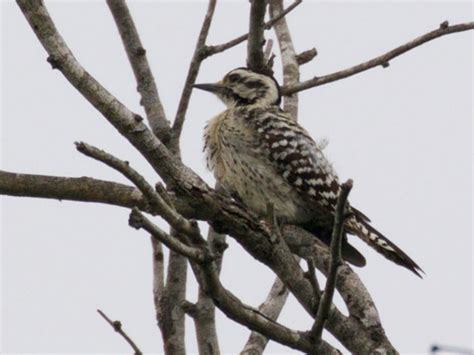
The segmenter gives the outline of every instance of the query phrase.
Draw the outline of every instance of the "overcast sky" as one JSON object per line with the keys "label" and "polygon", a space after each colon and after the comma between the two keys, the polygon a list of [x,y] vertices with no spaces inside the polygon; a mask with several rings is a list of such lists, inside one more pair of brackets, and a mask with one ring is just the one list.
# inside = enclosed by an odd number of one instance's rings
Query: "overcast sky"
{"label": "overcast sky", "polygon": [[[358,241],[353,241],[368,258],[368,266],[357,270],[375,301],[389,338],[401,353],[426,353],[433,342],[472,348],[472,163],[472,34],[462,33],[439,38],[392,61],[388,69],[376,68],[351,78],[304,92],[300,96],[300,123],[317,139],[328,138],[326,152],[342,179],[354,179],[351,203],[372,218],[373,225],[406,251],[427,272],[423,281],[380,256]],[[155,323],[151,286],[151,249],[147,234],[127,227],[128,210],[110,206],[7,197],[2,199],[2,353],[130,353],[128,345],[94,312],[99,307],[113,319],[120,319],[129,333],[146,353],[159,353],[163,346]],[[73,141],[84,140],[127,160],[153,182],[158,179],[142,157],[46,61],[47,56],[14,2],[2,2],[2,122],[1,131],[2,169],[15,172],[71,176],[88,176],[126,182],[119,174],[76,152]],[[326,74],[371,58],[435,28],[446,19],[452,23],[472,21],[472,6],[468,3],[436,3],[305,2],[288,17],[297,51],[316,47],[320,55],[302,68],[302,78]],[[141,112],[134,79],[110,13],[104,2],[73,3],[53,2],[47,4],[60,32],[82,65],[134,112]],[[205,2],[163,2],[134,2],[131,7],[169,118],[173,117],[206,6]],[[247,255],[238,244],[230,240],[222,272],[223,283],[246,303],[257,306],[264,299],[274,279],[270,271]],[[206,121],[224,108],[218,100],[203,92],[194,92],[184,130],[182,144],[184,161],[212,185],[212,175],[206,171],[201,151],[201,133]],[[219,2],[208,40],[212,44],[222,43],[247,31],[248,1]],[[217,81],[228,71],[245,63],[245,44],[204,61],[198,82]],[[231,322],[218,311],[218,328],[222,353],[237,353],[248,338],[248,329]],[[292,297],[279,318],[283,323],[299,330],[309,329],[311,320]],[[191,320],[187,324],[188,352],[197,352]],[[270,343],[267,354],[289,353],[290,349]],[[196,285],[190,276],[189,300],[195,299]]]}

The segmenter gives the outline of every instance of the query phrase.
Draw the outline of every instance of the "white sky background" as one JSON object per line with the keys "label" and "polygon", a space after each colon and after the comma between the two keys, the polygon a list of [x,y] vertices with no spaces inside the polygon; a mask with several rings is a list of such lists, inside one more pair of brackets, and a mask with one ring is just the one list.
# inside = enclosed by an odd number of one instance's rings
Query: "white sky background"
{"label": "white sky background", "polygon": [[[350,78],[301,93],[300,121],[316,139],[325,137],[330,141],[326,151],[342,179],[353,178],[355,183],[351,196],[352,204],[371,217],[374,226],[399,245],[427,272],[423,281],[383,258],[361,243],[355,242],[368,258],[368,266],[357,271],[375,300],[388,336],[401,353],[426,353],[432,343],[472,347],[472,231],[471,227],[472,101],[472,34],[462,33],[439,38],[392,61],[388,69],[376,68]],[[155,323],[151,286],[151,249],[147,234],[127,227],[128,210],[109,206],[48,200],[2,197],[2,353],[109,353],[130,353],[128,345],[95,313],[97,308],[122,321],[126,330],[145,352],[159,353],[163,346]],[[90,176],[124,182],[124,178],[108,168],[76,152],[73,141],[84,140],[127,160],[153,182],[157,178],[145,161],[65,79],[46,62],[46,54],[15,4],[2,2],[2,170],[66,176]],[[316,47],[320,55],[302,68],[302,79],[325,74],[365,61],[437,27],[444,19],[454,23],[473,20],[470,3],[335,3],[305,2],[288,17],[297,51]],[[103,2],[76,3],[52,2],[47,5],[59,30],[82,65],[133,111],[142,113],[133,75],[108,8]],[[169,2],[134,2],[131,7],[169,118],[173,117],[207,3],[201,2]],[[230,239],[222,274],[223,283],[246,303],[257,306],[264,299],[274,279],[268,269],[248,256],[239,245]],[[214,178],[206,171],[201,151],[201,132],[207,119],[224,109],[222,104],[207,93],[194,92],[182,138],[183,160],[211,184]],[[220,44],[247,31],[248,1],[218,3],[208,43]],[[205,61],[197,82],[218,81],[226,72],[245,63],[245,44]],[[218,329],[223,353],[238,353],[247,339],[249,330],[230,321],[218,311]],[[309,329],[311,321],[294,299],[289,300],[279,321],[296,329]],[[187,324],[188,352],[197,352],[191,320]],[[289,353],[288,348],[270,343],[266,353]],[[196,288],[191,274],[190,299],[195,299]]]}

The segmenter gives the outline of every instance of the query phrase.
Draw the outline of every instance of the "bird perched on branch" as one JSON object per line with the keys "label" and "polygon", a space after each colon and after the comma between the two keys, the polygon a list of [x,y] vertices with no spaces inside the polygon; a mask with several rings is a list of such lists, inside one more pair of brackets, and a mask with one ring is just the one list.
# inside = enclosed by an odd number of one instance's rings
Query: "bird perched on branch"
{"label": "bird perched on branch", "polygon": [[[209,84],[196,84],[195,88],[211,92],[223,101],[227,109],[209,121],[205,130],[205,150],[208,168],[212,170],[217,181],[237,199],[260,216],[264,216],[269,203],[273,205],[274,214],[280,222],[300,225],[329,245],[336,204],[340,188],[338,177],[331,164],[324,155],[321,148],[299,124],[280,108],[281,97],[279,85],[273,77],[257,73],[245,68],[231,70],[220,82]],[[345,223],[344,232],[357,236],[385,257],[410,270],[419,276],[421,269],[408,255],[369,224],[370,220],[362,213],[348,204],[348,218]],[[342,255],[344,259],[357,266],[365,266],[365,258],[353,247],[348,243],[345,235],[343,242]]]}

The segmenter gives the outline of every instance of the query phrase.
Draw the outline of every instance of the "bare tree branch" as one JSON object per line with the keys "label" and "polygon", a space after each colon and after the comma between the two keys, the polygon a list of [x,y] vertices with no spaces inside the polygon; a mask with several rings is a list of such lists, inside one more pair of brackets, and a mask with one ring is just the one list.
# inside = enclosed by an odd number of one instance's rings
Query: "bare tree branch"
{"label": "bare tree branch", "polygon": [[413,49],[425,43],[448,34],[466,31],[474,29],[474,22],[463,23],[450,26],[447,21],[446,21],[441,24],[439,28],[414,39],[411,41],[366,62],[361,63],[352,67],[329,74],[313,78],[294,85],[290,85],[282,87],[282,93],[285,95],[291,95],[295,93],[342,79],[370,69],[378,66],[387,67],[389,66],[389,61],[408,51]]}
{"label": "bare tree branch", "polygon": [[174,208],[170,207],[145,179],[129,165],[129,163],[121,160],[104,151],[82,142],[76,144],[78,151],[88,156],[100,161],[116,170],[120,172],[137,186],[137,187],[149,201],[152,207],[176,230],[184,233],[190,237],[200,240],[203,240],[196,223],[192,223],[180,215]]}
{"label": "bare tree branch", "polygon": [[[203,287],[205,291],[209,293],[219,307],[226,315],[242,324],[258,331],[280,342],[293,348],[308,351],[313,348],[309,336],[302,333],[291,330],[271,320],[252,308],[241,303],[238,298],[225,289],[220,282],[216,270],[216,266],[212,258],[206,257],[198,257],[189,253],[190,260],[195,260],[194,266],[198,268],[197,276],[199,281],[204,283]],[[158,228],[136,209],[134,209],[130,217],[130,225],[138,229],[143,228],[166,244],[166,239],[161,232],[157,233]],[[168,243],[173,252],[186,254],[183,251],[184,243]],[[168,274],[167,285],[174,280],[172,277],[178,278],[184,270],[182,269],[180,273]],[[332,349],[329,345],[324,343],[322,347],[326,349]],[[162,299],[171,297],[166,294],[166,288]],[[163,321],[164,312],[162,308],[161,321]],[[196,253],[201,251],[195,248]],[[175,303],[178,298],[174,298]],[[189,249],[194,247],[187,246]]]}
{"label": "bare tree branch", "polygon": [[138,32],[130,13],[127,5],[124,0],[107,0],[108,5],[114,18],[131,65],[137,82],[137,89],[141,96],[141,103],[145,110],[148,121],[151,128],[154,133],[165,145],[169,138],[169,133],[170,125],[166,117],[158,92],[146,55],[146,51],[143,46],[139,37]]}
{"label": "bare tree branch", "polygon": [[[338,321],[334,321],[330,316],[326,326],[331,333],[339,333],[337,337],[351,352],[362,353],[376,353],[376,350],[384,349],[385,352],[397,354],[396,350],[387,339],[374,303],[368,291],[360,279],[347,263],[339,267],[338,276],[336,283],[336,288],[342,297],[349,311],[350,316],[357,324],[361,324],[364,328],[368,330],[371,339],[378,339],[375,341],[361,340],[356,333],[351,333],[348,328],[344,329],[338,326]],[[295,226],[287,225],[282,228],[282,233],[287,244],[293,252],[303,258],[313,258],[315,265],[321,272],[327,276],[330,264],[330,254],[326,245],[311,234],[304,230]],[[346,336],[341,337],[342,333]]]}
{"label": "bare tree branch", "polygon": [[308,276],[313,288],[314,291],[320,298],[321,290],[315,271],[315,269],[314,262],[312,258],[307,258],[309,259],[306,259],[308,270]]}
{"label": "bare tree branch", "polygon": [[193,87],[199,71],[201,63],[206,57],[205,53],[207,52],[206,41],[216,5],[216,0],[209,0],[208,8],[200,31],[194,53],[188,71],[183,90],[181,96],[172,130],[171,150],[175,152],[179,150],[179,140],[182,130]]}
{"label": "bare tree branch", "polygon": [[130,214],[129,225],[137,229],[144,229],[164,244],[170,248],[170,253],[166,284],[157,302],[158,306],[156,307],[158,323],[162,334],[166,354],[185,354],[185,337],[184,310],[182,306],[186,296],[187,262],[187,258],[201,264],[209,261],[211,258],[206,248],[201,249],[197,247],[188,245],[187,238],[173,230],[171,235],[164,232],[157,226],[145,217],[138,209],[134,208]]}
{"label": "bare tree branch", "polygon": [[321,341],[322,332],[329,313],[336,285],[338,269],[342,263],[341,251],[342,239],[344,224],[346,207],[348,195],[352,187],[352,180],[349,180],[341,185],[341,190],[338,197],[335,214],[330,247],[331,252],[330,257],[330,266],[324,292],[320,301],[313,326],[311,332],[317,344]]}
{"label": "bare tree branch", "polygon": [[[267,317],[273,320],[277,319],[287,299],[289,293],[283,282],[279,279],[277,277],[265,301],[259,306],[258,310]],[[250,336],[240,355],[258,355],[262,354],[268,342],[268,338],[259,333],[254,331]]]}
{"label": "bare tree branch", "polygon": [[170,235],[162,230],[148,219],[135,207],[130,214],[129,225],[137,229],[141,229],[142,228],[149,232],[152,236],[164,244],[169,248],[179,254],[184,256],[197,262],[204,262],[208,256],[200,249],[186,245],[183,241],[181,241],[177,238]]}
{"label": "bare tree branch", "polygon": [[[165,183],[173,184],[174,180],[167,177],[186,173],[187,168],[174,159],[161,141],[154,135],[142,121],[142,118],[129,110],[93,78],[78,62],[58,32],[42,1],[31,0],[16,0],[19,6],[39,40],[49,55],[48,60],[54,69],[59,69],[72,85],[135,147],[141,152],[158,174],[163,173]],[[194,174],[190,174],[189,178],[193,179],[196,184],[203,181]]]}
{"label": "bare tree branch", "polygon": [[[245,210],[238,204],[217,193],[204,183],[201,179],[169,152],[163,144],[154,136],[137,116],[132,113],[112,96],[79,65],[56,30],[47,12],[42,3],[30,0],[17,0],[21,8],[41,42],[50,54],[50,63],[61,70],[70,81],[144,156],[168,185],[173,187],[176,197],[213,226],[219,233],[226,233],[233,237],[253,256],[272,269],[287,286],[309,314],[315,316],[313,312],[318,301],[314,296],[311,285],[285,243],[279,239],[274,242],[268,230],[252,213]],[[356,352],[367,352],[384,344],[384,333],[377,338],[362,324],[354,319],[343,316],[335,307],[330,313],[328,321],[328,329],[350,350]],[[264,334],[267,329],[260,329],[259,326],[252,328]]]}
{"label": "bare tree branch", "polygon": [[263,46],[265,42],[264,33],[265,22],[264,20],[266,12],[267,0],[251,0],[251,6],[250,13],[249,32],[247,46],[247,67],[257,72],[266,72],[263,49]]}
{"label": "bare tree branch", "polygon": [[13,173],[4,171],[0,171],[0,195],[5,195],[23,197],[33,197],[51,199],[101,203],[114,205],[129,208],[136,206],[145,211],[152,212],[146,200],[138,189],[123,184],[86,177],[65,177],[25,174]]}
{"label": "bare tree branch", "polygon": [[[187,263],[187,259],[180,254],[170,249],[170,256],[169,258],[166,285],[160,300],[160,315],[159,324],[164,342],[164,348],[165,354],[186,355],[185,342],[185,314],[181,305],[186,297]],[[172,231],[172,236],[176,236],[176,232]]]}
{"label": "bare tree branch", "polygon": [[[207,46],[206,57],[211,56],[215,54],[220,53],[246,41],[248,38],[249,34],[247,33],[225,43],[218,45]],[[283,11],[274,17],[264,24],[264,29],[267,30],[271,29],[275,23],[285,16],[300,4],[302,3],[302,0],[297,0]]]}
{"label": "bare tree branch", "polygon": [[122,328],[122,326],[121,322],[117,320],[113,321],[105,315],[105,313],[99,309],[97,311],[106,321],[108,323],[112,326],[115,331],[121,335],[132,348],[134,350],[134,354],[137,355],[142,355],[141,351],[133,341],[125,332]]}
{"label": "bare tree branch", "polygon": [[152,246],[152,266],[153,274],[152,278],[153,292],[153,297],[155,308],[155,312],[157,323],[161,318],[161,311],[159,305],[163,292],[165,284],[164,283],[164,255],[163,250],[162,243],[154,237],[152,235],[150,239]]}
{"label": "bare tree branch", "polygon": [[[280,49],[282,63],[283,65],[283,85],[296,85],[299,81],[299,66],[295,49],[294,48],[289,29],[284,17],[274,24],[274,30],[277,37]],[[298,116],[298,97],[297,93],[292,95],[287,95],[284,100],[284,110],[288,112],[296,121]],[[271,18],[276,18],[279,14],[283,12],[283,0],[270,0],[270,14]]]}
{"label": "bare tree branch", "polygon": [[[211,297],[204,291],[202,287],[199,286],[198,299],[195,305],[195,309],[196,311],[193,317],[195,325],[197,342],[198,342],[199,355],[219,355],[220,353],[215,320],[215,306]],[[217,275],[220,274],[222,263],[224,250],[228,247],[225,241],[226,236],[215,232],[210,226],[208,234],[208,241],[214,260]]]}
{"label": "bare tree branch", "polygon": [[[357,349],[361,352],[369,352],[377,347],[382,346],[387,342],[372,300],[355,273],[352,272],[348,266],[344,265],[339,272],[338,288],[341,293],[341,287],[345,288],[342,293],[343,297],[347,296],[346,302],[351,312],[359,320],[338,327],[339,322],[345,323],[340,316],[335,316],[334,321],[330,320],[332,331],[345,345],[349,349]],[[204,194],[204,201],[210,201],[209,205],[196,205],[194,199],[189,199],[184,195],[180,195],[180,199],[175,200],[175,205],[180,213],[187,213],[188,217],[206,219],[213,215],[218,217],[214,223],[219,226],[229,226],[225,229],[231,233],[232,223],[236,224],[232,235],[242,238],[239,242],[255,257],[271,267],[271,259],[266,259],[274,254],[269,252],[273,247],[265,242],[270,239],[252,221],[243,211],[239,211],[235,204],[226,200],[217,199],[217,206],[211,196]],[[323,246],[318,249],[312,249],[317,240],[314,236],[298,228],[286,226],[284,230],[285,239],[294,252],[304,257],[316,255],[315,261],[322,263],[317,265],[320,270],[326,270],[327,264],[327,249],[325,254]],[[37,176],[33,175],[25,178],[22,174],[19,179],[20,191],[14,189],[13,195],[31,195],[37,197],[43,197],[42,193],[29,188],[30,184],[34,184]],[[302,284],[298,276],[298,272],[294,273],[297,278],[293,278],[292,265],[288,269],[288,277],[284,277],[288,283],[293,283],[296,289]],[[54,191],[53,198],[68,198],[69,196],[61,191]],[[285,263],[277,257],[274,262],[282,267]],[[122,206],[129,206],[130,202],[122,203],[123,197],[117,198]],[[56,178],[46,177],[48,181],[52,180],[51,185],[55,185]],[[134,191],[139,196],[138,190],[125,186],[128,191]],[[107,182],[104,188],[107,192],[110,183]],[[75,196],[73,200],[83,200],[79,196]],[[370,328],[370,333],[366,333],[364,327]],[[251,251],[252,246],[260,246],[255,250]],[[310,285],[308,296],[313,292]],[[375,338],[379,340],[372,340],[372,332]],[[83,178],[72,181],[80,182]],[[5,179],[0,179],[0,186]],[[40,187],[43,182],[37,182]],[[59,178],[62,184],[63,178]],[[2,194],[6,190],[0,190]],[[16,174],[7,173],[11,176]],[[358,297],[352,295],[357,293]],[[128,192],[123,196],[128,196]],[[94,197],[94,201],[98,200]]]}

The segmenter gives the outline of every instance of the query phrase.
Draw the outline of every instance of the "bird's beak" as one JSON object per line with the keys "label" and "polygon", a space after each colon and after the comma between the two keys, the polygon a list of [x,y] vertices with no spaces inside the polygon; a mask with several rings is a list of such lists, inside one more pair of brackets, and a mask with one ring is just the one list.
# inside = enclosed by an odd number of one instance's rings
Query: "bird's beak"
{"label": "bird's beak", "polygon": [[224,86],[218,83],[206,83],[204,84],[197,84],[193,85],[193,88],[195,88],[213,93],[217,94],[222,92],[225,88]]}

